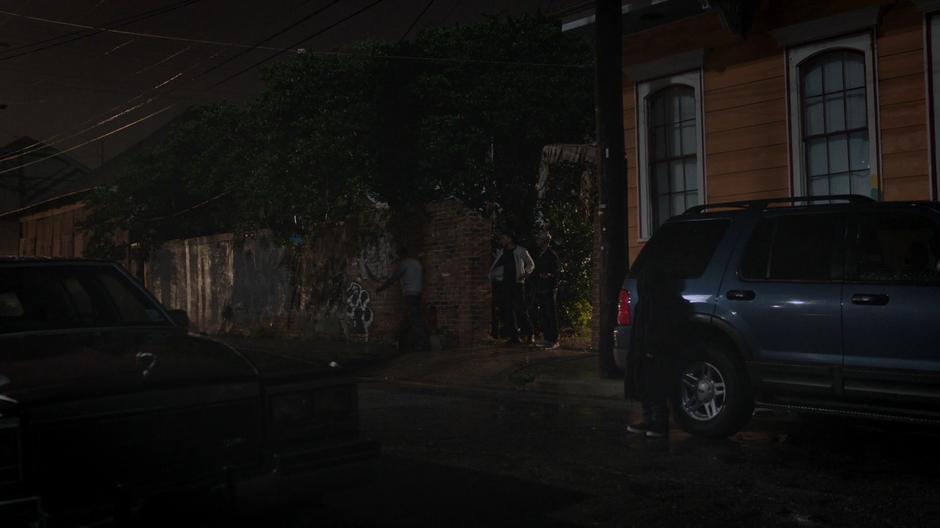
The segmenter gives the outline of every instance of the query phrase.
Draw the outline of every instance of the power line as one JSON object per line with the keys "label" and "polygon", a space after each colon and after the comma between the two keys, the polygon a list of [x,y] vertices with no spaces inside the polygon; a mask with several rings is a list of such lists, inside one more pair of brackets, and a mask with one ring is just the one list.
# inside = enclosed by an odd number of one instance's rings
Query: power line
{"label": "power line", "polygon": [[[0,162],[22,157],[45,146],[53,146],[91,131],[139,109],[162,97],[167,97],[177,90],[172,90],[168,93],[160,95],[155,95],[143,102],[126,108],[121,108],[146,96],[148,92],[153,92],[179,79],[185,72],[197,68],[201,63],[201,61],[183,70],[178,72],[132,98],[110,108],[104,112],[96,114],[96,116],[107,116],[88,127],[63,137],[64,133],[60,133],[17,150],[0,159]],[[93,117],[82,122],[77,126],[82,126],[101,118]],[[218,52],[205,60],[211,60],[218,56]],[[111,114],[114,110],[118,113]]]}
{"label": "power line", "polygon": [[163,34],[131,31],[111,29],[106,27],[94,26],[72,23],[65,21],[32,16],[17,13],[3,10],[0,10],[0,14],[35,21],[64,26],[80,28],[84,30],[92,30],[98,33],[110,33],[136,37],[156,39],[217,46],[253,49],[261,49],[271,51],[288,51],[282,48],[259,46],[236,42],[190,38]]}
{"label": "power line", "polygon": [[[131,23],[142,20],[151,15],[155,16],[166,12],[176,6],[182,6],[190,4],[190,0],[185,0],[174,5],[157,8],[136,14],[120,18],[107,23],[106,26],[119,27],[127,23]],[[59,35],[38,41],[11,47],[4,50],[4,54],[12,51],[16,51],[52,42],[61,39],[84,34],[87,32],[83,30]]]}
{"label": "power line", "polygon": [[[591,64],[573,64],[477,59],[467,59],[447,57],[430,57],[374,54],[333,51],[309,51],[313,54],[331,56],[363,56],[375,58],[437,62],[469,63],[495,65],[575,68],[582,69],[591,67]],[[135,111],[149,104],[160,97],[165,97],[179,89],[179,86],[162,95],[156,95],[139,104],[123,110],[94,125],[54,142],[57,144],[104,125],[122,116]],[[377,0],[286,48],[274,48],[285,51],[292,51],[298,46],[330,30],[379,4],[385,0]],[[60,152],[66,153],[124,130],[167,110],[176,105],[175,103],[132,123]],[[214,84],[211,88],[217,87],[265,63],[281,53],[277,52],[239,71]],[[339,2],[335,1],[264,39],[260,43],[271,40]],[[133,102],[145,96],[147,92],[156,90],[180,77],[186,71],[198,66],[198,62],[194,67],[187,68],[161,83],[118,106]],[[223,63],[227,63],[254,49],[264,49],[258,46],[241,52]],[[192,80],[193,82],[218,67],[214,67],[197,74]],[[419,20],[433,2],[429,2],[418,17]],[[25,153],[6,157],[1,161],[21,157]],[[41,146],[45,142],[39,142],[25,149]],[[45,161],[42,159],[31,162],[27,165]],[[57,133],[52,139],[62,135]],[[208,59],[214,59],[217,53]]]}
{"label": "power line", "polygon": [[135,72],[134,75],[138,75],[167,62],[175,58],[192,49],[192,44],[183,48],[156,62],[142,68]]}
{"label": "power line", "polygon": [[[45,146],[53,146],[102,126],[122,116],[132,112],[154,101],[159,96],[154,96],[141,103],[122,110],[86,128],[61,138],[62,133],[56,134],[44,141],[40,141],[9,154],[0,160],[4,161],[19,158]],[[215,66],[205,70],[191,80],[194,81],[249,52],[260,48],[262,44],[275,38],[298,26],[310,19],[324,12],[331,7],[338,4],[340,0],[335,0],[330,3],[318,9],[259,41],[248,49],[244,50]],[[147,93],[158,89],[170,82],[174,81],[184,72],[179,72],[174,76],[126,101],[110,109],[105,113],[109,113],[126,104],[132,103],[141,98]],[[181,53],[185,49],[157,63],[161,63]],[[183,71],[198,67],[198,63]],[[83,122],[80,126],[88,123],[95,118]],[[117,47],[122,47],[132,41],[128,41]],[[219,53],[215,53],[209,60],[214,59]],[[156,64],[146,67],[145,70],[157,65]],[[171,94],[177,90],[170,90]]]}
{"label": "power line", "polygon": [[[111,116],[88,127],[63,138],[62,133],[56,134],[44,141],[39,141],[8,155],[0,160],[4,161],[21,157],[44,146],[51,146],[59,144],[66,140],[79,136],[103,125],[117,118],[132,112],[148,104],[158,97],[155,96],[139,104],[126,108]],[[249,52],[259,48],[262,44],[279,36],[327,10],[334,5],[338,4],[340,0],[335,0],[261,40],[248,49],[242,51],[219,64],[205,70],[191,80],[194,81]],[[133,102],[143,97],[146,93],[160,88],[168,83],[177,79],[183,72],[180,72],[169,79],[106,111],[107,114],[120,107]],[[186,50],[184,49],[157,63],[143,69],[145,70],[166,61]],[[95,118],[83,122],[80,126],[88,123]],[[198,63],[187,69],[188,70],[197,67]],[[121,47],[132,41],[128,41],[117,47]],[[208,60],[214,59],[218,54],[217,53]]]}
{"label": "power line", "polygon": [[211,197],[203,201],[186,208],[167,215],[145,218],[141,218],[138,220],[145,222],[152,222],[165,220],[181,216],[189,212],[207,205],[232,193],[232,190],[226,190]]}
{"label": "power line", "polygon": [[[115,114],[86,128],[60,139],[62,133],[56,134],[46,140],[37,142],[29,146],[20,149],[0,159],[2,161],[18,158],[44,146],[52,146],[95,129],[121,116],[134,111],[148,104],[158,97],[152,97],[142,103],[126,108]],[[262,44],[275,38],[298,26],[310,19],[324,12],[331,7],[338,4],[340,0],[333,1],[259,41],[248,49],[244,50],[220,63],[203,71],[191,80],[194,81],[252,51],[260,48]],[[132,103],[141,98],[148,92],[158,89],[179,77],[182,71],[169,79],[104,112],[109,113],[124,105]],[[188,47],[137,72],[140,73],[183,53]],[[93,118],[80,124],[81,126],[95,120]],[[117,46],[122,47],[134,39]],[[208,60],[214,59],[218,54],[217,53]],[[187,70],[192,69],[199,65],[197,64]],[[117,48],[113,48],[109,53]],[[171,90],[171,93],[177,90]]]}
{"label": "power line", "polygon": [[[342,18],[336,22],[298,41],[289,45],[288,49],[297,48],[306,42],[330,30],[363,13],[373,8],[385,0],[376,0],[371,3]],[[275,53],[235,73],[212,85],[214,87],[218,86],[234,79],[249,71],[250,71],[266,63],[279,55],[281,53]]]}
{"label": "power line", "polygon": [[[142,14],[124,18],[113,24],[100,28],[89,28],[95,31],[87,34],[88,28],[75,32],[12,48],[6,51],[6,53],[20,49],[31,47],[48,43],[48,45],[11,55],[0,57],[0,61],[5,61],[43,51],[79,40],[90,37],[115,27],[122,27],[143,20],[171,12],[196,3],[202,0],[186,0],[177,4],[149,11]],[[24,15],[0,10],[0,14],[6,14],[10,16],[27,17]],[[63,38],[68,40],[56,41]]]}
{"label": "power line", "polygon": [[[520,66],[583,69],[592,68],[591,64],[563,63],[554,63],[476,59],[463,59],[447,57],[430,57],[395,55],[351,53],[335,51],[331,52],[315,52],[310,53],[321,55],[336,56],[371,57],[398,60],[408,60],[440,63],[447,62],[461,64],[476,64],[506,66]],[[22,156],[31,148],[58,144],[65,140],[72,138],[99,127],[115,118],[143,107],[161,97],[166,97],[180,89],[176,88],[165,94],[155,96],[140,104],[124,110],[114,116],[53,143],[39,142],[20,150],[17,154],[0,159],[0,161]],[[178,73],[169,79],[123,103],[119,106],[132,102],[143,96],[148,92],[174,81],[182,75]],[[256,64],[215,84],[213,88],[218,86],[260,64]],[[56,134],[49,139],[55,139],[62,134]],[[193,78],[193,80],[200,78],[201,74]]]}
{"label": "power line", "polygon": [[[324,12],[342,0],[334,0],[326,5],[303,17],[283,28],[275,32],[261,40],[255,45],[249,49],[244,50],[236,54],[222,62],[202,72],[197,78],[201,77],[255,50],[262,49],[261,45],[284,34],[314,17]],[[280,51],[289,51],[285,49]]]}
{"label": "power line", "polygon": [[399,40],[400,43],[408,36],[417,24],[426,13],[433,4],[435,0],[429,0],[425,6],[409,26]]}
{"label": "power line", "polygon": [[137,125],[161,114],[177,105],[174,103],[125,125],[101,135],[66,149],[58,151],[54,154],[12,167],[0,171],[0,175],[5,174],[58,157],[62,155],[80,148]]}

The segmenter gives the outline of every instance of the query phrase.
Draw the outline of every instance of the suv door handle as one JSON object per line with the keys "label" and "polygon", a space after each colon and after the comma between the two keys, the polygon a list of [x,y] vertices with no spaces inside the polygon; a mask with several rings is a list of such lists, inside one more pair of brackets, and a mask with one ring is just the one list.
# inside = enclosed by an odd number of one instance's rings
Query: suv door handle
{"label": "suv door handle", "polygon": [[749,301],[755,299],[756,295],[755,291],[747,290],[729,290],[726,295],[727,300],[742,301]]}
{"label": "suv door handle", "polygon": [[888,295],[878,294],[861,293],[859,294],[854,294],[851,299],[851,303],[858,305],[866,305],[883,306],[888,304],[890,299]]}

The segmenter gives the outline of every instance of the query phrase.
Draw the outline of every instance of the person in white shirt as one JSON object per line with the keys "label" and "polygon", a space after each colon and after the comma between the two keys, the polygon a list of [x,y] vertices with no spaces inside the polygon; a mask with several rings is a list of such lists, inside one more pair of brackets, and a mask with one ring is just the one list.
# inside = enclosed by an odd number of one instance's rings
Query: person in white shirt
{"label": "person in white shirt", "polygon": [[503,247],[497,252],[496,257],[490,269],[490,279],[496,283],[497,301],[501,309],[504,330],[508,333],[507,345],[515,345],[520,343],[520,335],[530,343],[533,339],[533,328],[526,309],[525,296],[525,283],[528,276],[533,272],[535,265],[531,256],[525,248],[517,244],[514,236],[508,233],[502,235],[500,241]]}
{"label": "person in white shirt", "polygon": [[419,260],[411,256],[407,248],[401,247],[399,251],[400,260],[397,270],[376,290],[381,292],[396,281],[400,281],[406,313],[410,327],[414,334],[415,340],[415,351],[429,350],[429,340],[423,306],[421,298],[423,290],[423,268]]}

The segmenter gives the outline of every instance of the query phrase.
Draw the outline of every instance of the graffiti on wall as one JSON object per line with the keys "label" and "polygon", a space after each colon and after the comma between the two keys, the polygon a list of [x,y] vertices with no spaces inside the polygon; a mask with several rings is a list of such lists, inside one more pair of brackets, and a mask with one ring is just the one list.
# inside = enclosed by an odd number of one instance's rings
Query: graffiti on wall
{"label": "graffiti on wall", "polygon": [[358,260],[360,275],[374,281],[379,281],[389,276],[392,272],[392,267],[396,258],[393,247],[393,241],[391,237],[387,235],[382,235],[371,241],[363,245],[359,253]]}
{"label": "graffiti on wall", "polygon": [[368,337],[369,330],[374,320],[374,311],[370,305],[371,297],[368,291],[356,282],[351,282],[347,288],[346,293],[346,315],[351,325],[352,333],[359,334],[363,334]]}

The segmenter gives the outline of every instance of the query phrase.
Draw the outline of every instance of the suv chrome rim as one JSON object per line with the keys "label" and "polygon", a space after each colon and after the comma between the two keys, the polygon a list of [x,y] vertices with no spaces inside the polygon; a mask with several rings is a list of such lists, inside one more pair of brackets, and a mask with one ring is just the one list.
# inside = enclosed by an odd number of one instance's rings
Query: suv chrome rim
{"label": "suv chrome rim", "polygon": [[715,419],[724,408],[726,399],[726,390],[725,381],[719,370],[713,365],[707,362],[701,361],[688,364],[681,374],[681,404],[684,413],[693,419],[700,421],[709,421]]}

